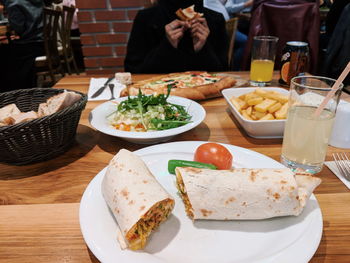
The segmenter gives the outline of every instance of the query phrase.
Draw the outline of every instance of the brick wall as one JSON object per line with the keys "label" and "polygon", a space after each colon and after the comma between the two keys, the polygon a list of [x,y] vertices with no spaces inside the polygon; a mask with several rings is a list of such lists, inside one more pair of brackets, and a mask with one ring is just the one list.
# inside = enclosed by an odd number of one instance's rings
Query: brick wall
{"label": "brick wall", "polygon": [[83,47],[84,62],[87,74],[109,74],[124,70],[123,66],[126,53],[126,47],[133,20],[137,12],[149,4],[149,0],[76,0],[76,4],[79,9],[78,15],[79,21],[79,26],[81,33],[81,40]]}

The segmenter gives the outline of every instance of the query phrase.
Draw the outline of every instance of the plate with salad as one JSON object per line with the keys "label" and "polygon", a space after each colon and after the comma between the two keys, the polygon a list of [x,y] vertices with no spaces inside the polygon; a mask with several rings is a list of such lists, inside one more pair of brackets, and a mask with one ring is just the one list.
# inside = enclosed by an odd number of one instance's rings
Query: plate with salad
{"label": "plate with salad", "polygon": [[140,93],[138,96],[124,97],[103,103],[92,110],[89,117],[90,123],[94,128],[103,133],[121,138],[134,143],[149,144],[167,141],[174,136],[192,129],[199,125],[204,119],[206,115],[204,108],[196,102],[185,98],[162,94],[158,95],[144,95]]}

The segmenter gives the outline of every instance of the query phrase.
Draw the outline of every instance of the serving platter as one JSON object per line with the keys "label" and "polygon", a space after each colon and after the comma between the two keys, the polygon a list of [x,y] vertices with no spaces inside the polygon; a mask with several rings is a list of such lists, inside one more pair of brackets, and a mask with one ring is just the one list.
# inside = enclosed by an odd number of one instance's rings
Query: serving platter
{"label": "serving platter", "polygon": [[195,101],[185,98],[174,96],[168,96],[170,97],[166,100],[170,103],[176,104],[184,106],[187,111],[192,117],[191,122],[183,126],[171,129],[159,131],[139,132],[133,132],[117,130],[108,123],[106,117],[116,110],[116,105],[122,101],[127,99],[127,97],[118,98],[112,101],[108,101],[99,105],[90,112],[89,119],[91,125],[97,130],[105,134],[122,138],[123,139],[134,143],[145,144],[149,144],[161,142],[164,142],[170,139],[174,136],[190,130],[196,127],[204,120],[206,113],[203,107]]}
{"label": "serving platter", "polygon": [[[211,221],[203,220],[192,222],[186,215],[183,203],[178,195],[174,184],[175,178],[167,172],[167,163],[169,159],[177,159],[192,160],[195,149],[204,142],[187,141],[162,144],[147,147],[134,152],[143,159],[156,178],[175,199],[175,207],[168,220],[161,225],[151,236],[144,250],[140,251],[121,250],[117,238],[117,225],[113,216],[103,198],[101,191],[101,182],[106,171],[106,168],[99,172],[86,189],[81,200],[79,217],[82,234],[88,246],[97,258],[102,262],[258,262],[285,262],[308,262],[315,252],[319,244],[322,234],[322,214],[316,198],[312,195],[302,214],[297,217],[282,217],[264,220],[238,221]],[[232,153],[234,160],[233,167],[262,168],[283,168],[284,166],[271,158],[250,150],[230,145],[224,145]]]}

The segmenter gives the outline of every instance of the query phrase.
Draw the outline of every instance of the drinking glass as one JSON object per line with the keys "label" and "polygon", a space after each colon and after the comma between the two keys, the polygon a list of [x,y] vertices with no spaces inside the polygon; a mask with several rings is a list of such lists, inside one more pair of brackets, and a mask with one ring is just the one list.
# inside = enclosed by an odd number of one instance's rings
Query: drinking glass
{"label": "drinking glass", "polygon": [[254,36],[253,42],[251,58],[250,81],[251,85],[256,86],[264,86],[269,85],[272,79],[274,66],[276,47],[278,41],[278,37],[270,36]]}
{"label": "drinking glass", "polygon": [[317,108],[331,89],[336,80],[324,77],[312,76],[302,76],[298,77],[294,77],[291,81],[289,100],[289,108],[285,125],[283,142],[281,160],[282,163],[293,170],[300,169],[310,173],[317,173],[321,171],[326,154],[329,140],[335,115],[341,92],[341,87],[331,98],[320,115],[316,116],[315,112]]}

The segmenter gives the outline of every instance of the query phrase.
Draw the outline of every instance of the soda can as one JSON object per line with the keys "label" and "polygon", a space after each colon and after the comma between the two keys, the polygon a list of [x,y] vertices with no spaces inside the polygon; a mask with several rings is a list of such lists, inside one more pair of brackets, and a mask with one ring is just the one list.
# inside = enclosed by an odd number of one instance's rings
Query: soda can
{"label": "soda can", "polygon": [[291,41],[286,43],[286,45],[283,50],[283,54],[281,58],[281,66],[279,84],[290,85],[290,80],[294,77],[302,74],[308,72],[309,58],[309,50],[308,43],[299,41]]}

